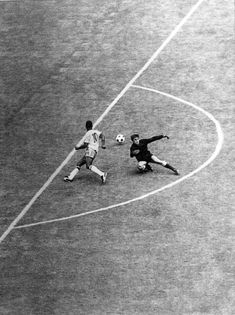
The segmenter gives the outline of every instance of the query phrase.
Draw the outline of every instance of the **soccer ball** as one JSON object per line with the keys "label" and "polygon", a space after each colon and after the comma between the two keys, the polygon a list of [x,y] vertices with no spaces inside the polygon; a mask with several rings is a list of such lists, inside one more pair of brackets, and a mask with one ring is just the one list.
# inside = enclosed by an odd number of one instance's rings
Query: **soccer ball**
{"label": "soccer ball", "polygon": [[119,133],[116,137],[116,140],[118,144],[123,144],[125,142],[125,138],[124,135],[120,134]]}

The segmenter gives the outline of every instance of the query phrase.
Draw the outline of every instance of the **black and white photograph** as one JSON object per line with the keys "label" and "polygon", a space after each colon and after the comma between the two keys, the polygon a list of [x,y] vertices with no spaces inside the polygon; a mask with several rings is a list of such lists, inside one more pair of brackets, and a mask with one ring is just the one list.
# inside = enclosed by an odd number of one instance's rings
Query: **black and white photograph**
{"label": "black and white photograph", "polygon": [[0,0],[0,282],[0,315],[235,315],[235,193],[235,150],[234,1],[230,0]]}

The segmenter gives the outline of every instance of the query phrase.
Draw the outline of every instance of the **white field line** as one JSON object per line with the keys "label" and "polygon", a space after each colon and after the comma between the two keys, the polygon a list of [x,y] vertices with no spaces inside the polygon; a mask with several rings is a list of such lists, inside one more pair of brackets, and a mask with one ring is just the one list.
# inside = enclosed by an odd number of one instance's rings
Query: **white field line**
{"label": "white field line", "polygon": [[[109,112],[112,108],[131,86],[141,75],[157,57],[161,52],[179,31],[186,22],[198,8],[205,0],[199,0],[190,10],[187,14],[170,34],[162,44],[139,71],[127,84],[124,88],[106,109],[102,115],[100,116],[94,124],[94,128],[98,125]],[[30,201],[23,209],[20,213],[12,222],[6,230],[0,237],[0,243],[3,241],[16,225],[23,217],[43,192],[51,183],[54,179],[60,172],[64,166],[68,163],[76,151],[73,149],[66,158],[50,177],[33,197]],[[83,139],[78,142],[83,143],[82,142]]]}
{"label": "white field line", "polygon": [[168,188],[170,188],[194,175],[203,169],[211,163],[216,157],[219,153],[222,147],[223,143],[223,134],[222,129],[219,122],[215,119],[213,115],[200,107],[192,103],[186,101],[180,98],[167,93],[162,92],[157,90],[136,85],[132,85],[132,87],[152,92],[163,95],[184,104],[192,107],[206,115],[210,120],[214,122],[217,131],[218,141],[215,150],[208,160],[206,161],[196,169],[193,171],[175,181],[168,184],[156,190],[154,190],[144,195],[119,203],[105,207],[83,213],[61,218],[27,224],[15,227],[15,229],[19,229],[29,227],[40,225],[67,220],[84,216],[95,213],[109,210],[115,208],[123,206],[139,200],[143,199],[160,192]]}

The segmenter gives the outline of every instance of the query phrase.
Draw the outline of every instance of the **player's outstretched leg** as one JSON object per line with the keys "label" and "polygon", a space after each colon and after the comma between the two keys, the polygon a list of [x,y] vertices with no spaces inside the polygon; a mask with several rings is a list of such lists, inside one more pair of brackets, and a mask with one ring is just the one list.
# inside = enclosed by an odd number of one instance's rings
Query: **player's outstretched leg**
{"label": "player's outstretched leg", "polygon": [[101,178],[103,185],[106,181],[107,176],[107,172],[105,172],[101,177]]}
{"label": "player's outstretched leg", "polygon": [[89,168],[91,171],[95,173],[101,177],[101,180],[103,184],[106,182],[107,173],[104,172],[99,170],[96,166],[92,165],[90,165]]}
{"label": "player's outstretched leg", "polygon": [[81,168],[86,162],[85,156],[83,156],[80,160],[79,162],[78,160],[77,167],[74,169],[73,169],[69,175],[64,177],[64,181],[68,182],[72,182],[74,178],[80,170]]}
{"label": "player's outstretched leg", "polygon": [[73,169],[69,175],[64,177],[64,181],[68,182],[72,182],[75,176],[76,176],[80,169],[80,167],[75,167],[77,168]]}
{"label": "player's outstretched leg", "polygon": [[179,171],[172,166],[168,163],[165,163],[167,164],[163,167],[170,169],[171,170],[176,174],[174,175],[179,175]]}
{"label": "player's outstretched leg", "polygon": [[93,162],[95,157],[87,156],[86,157],[86,165],[87,169],[88,169],[100,176],[101,180],[103,184],[106,182],[107,173],[104,172],[98,169],[96,166],[92,165]]}
{"label": "player's outstretched leg", "polygon": [[173,167],[168,163],[165,161],[161,160],[155,156],[153,155],[151,156],[152,162],[153,162],[161,165],[171,170],[177,175],[179,175],[179,171]]}

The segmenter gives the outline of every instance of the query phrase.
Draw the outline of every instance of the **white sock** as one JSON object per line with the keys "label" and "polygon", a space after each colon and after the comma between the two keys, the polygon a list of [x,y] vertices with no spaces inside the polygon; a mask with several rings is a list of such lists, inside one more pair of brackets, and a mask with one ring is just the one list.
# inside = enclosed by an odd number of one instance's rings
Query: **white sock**
{"label": "white sock", "polygon": [[90,169],[91,171],[99,175],[100,176],[104,175],[104,172],[100,171],[96,166],[92,165],[91,164]]}
{"label": "white sock", "polygon": [[79,171],[78,168],[75,168],[70,174],[68,177],[70,180],[73,180],[76,175]]}

